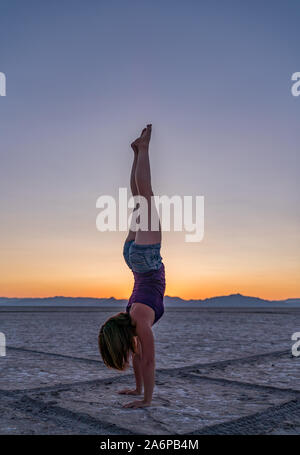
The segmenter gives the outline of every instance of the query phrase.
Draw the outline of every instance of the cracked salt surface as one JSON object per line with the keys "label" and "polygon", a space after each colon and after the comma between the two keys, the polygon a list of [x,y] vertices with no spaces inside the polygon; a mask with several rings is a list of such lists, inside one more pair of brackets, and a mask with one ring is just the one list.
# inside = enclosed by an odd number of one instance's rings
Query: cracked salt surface
{"label": "cracked salt surface", "polygon": [[267,356],[262,359],[258,359],[255,363],[255,368],[246,363],[242,364],[235,364],[233,368],[230,364],[223,367],[222,366],[211,368],[201,368],[200,376],[202,375],[214,378],[221,378],[254,384],[265,386],[278,387],[278,388],[291,389],[300,391],[300,365],[296,358],[291,356],[289,352],[276,359],[268,358]]}
{"label": "cracked salt surface", "polygon": [[[170,377],[170,382],[173,386],[172,391],[161,386],[159,396],[154,397],[152,407],[143,409],[130,410],[121,408],[122,404],[131,400],[126,396],[115,399],[116,390],[113,385],[110,390],[104,390],[100,387],[90,384],[84,387],[74,386],[71,390],[58,393],[57,400],[60,406],[76,413],[86,413],[102,421],[113,423],[123,428],[142,434],[158,434],[162,432],[166,434],[182,434],[186,432],[195,430],[201,426],[210,425],[234,419],[244,415],[248,415],[266,409],[270,406],[287,401],[291,397],[280,391],[276,396],[271,392],[256,390],[249,390],[245,392],[237,385],[226,386],[219,384],[210,384],[206,382],[201,382],[197,385],[190,383],[187,378],[183,379],[179,377]],[[166,394],[169,401],[168,407],[162,405],[160,397]],[[242,392],[249,399],[241,405],[240,398]],[[47,400],[48,392],[38,394],[40,399]],[[185,392],[178,398],[178,388]],[[30,396],[35,397],[34,392],[30,392]],[[140,419],[143,414],[144,419]]]}
{"label": "cracked salt surface", "polygon": [[[215,312],[202,310],[185,311],[168,308],[158,325],[153,326],[156,341],[157,361],[157,368],[178,367],[191,364],[211,362],[282,349],[287,349],[291,347],[290,335],[295,332],[295,312],[281,314],[281,312],[268,313],[232,311],[219,311]],[[99,360],[97,340],[100,325],[110,316],[116,313],[115,308],[110,312],[102,310],[98,312],[67,312],[61,313],[56,311],[44,313],[22,313],[19,308],[18,312],[1,314],[1,329],[6,335],[8,346],[12,346],[66,355],[79,358],[84,357],[90,359]]]}
{"label": "cracked salt surface", "polygon": [[[299,397],[300,385],[298,363],[285,351],[291,348],[290,336],[295,330],[295,318],[297,311],[266,313],[235,311],[174,311],[169,308],[160,322],[154,329],[156,344],[156,383],[151,407],[137,410],[121,408],[133,397],[117,394],[118,389],[135,384],[132,369],[122,373],[107,369],[98,354],[97,337],[100,324],[115,311],[79,312],[60,313],[56,312],[22,313],[19,308],[17,313],[1,313],[1,330],[6,333],[8,345],[20,350],[7,348],[7,356],[1,358],[2,372],[0,379],[1,404],[6,403],[0,422],[0,432],[16,434],[74,434],[78,432],[84,434],[121,434],[124,430],[144,434],[183,434],[220,424],[228,424],[236,419],[255,415]],[[293,424],[279,408],[278,417],[272,428],[260,427],[259,432],[299,432],[299,425]],[[11,393],[12,398],[5,397],[5,391]],[[35,400],[26,405],[27,398]],[[247,357],[258,355],[253,361]],[[270,357],[259,355],[270,352]],[[102,426],[102,422],[113,426]],[[33,351],[46,351],[41,354]],[[270,386],[274,389],[267,389],[263,387]]]}

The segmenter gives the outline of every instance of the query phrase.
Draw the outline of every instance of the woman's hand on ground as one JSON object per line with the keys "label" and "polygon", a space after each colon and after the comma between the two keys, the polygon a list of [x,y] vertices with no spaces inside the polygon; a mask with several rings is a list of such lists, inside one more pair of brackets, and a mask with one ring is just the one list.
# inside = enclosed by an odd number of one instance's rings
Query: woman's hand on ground
{"label": "woman's hand on ground", "polygon": [[144,400],[140,401],[136,401],[128,403],[122,406],[125,408],[134,408],[134,409],[142,407],[148,407],[152,404],[150,402],[146,402]]}
{"label": "woman's hand on ground", "polygon": [[119,394],[134,395],[140,395],[142,392],[136,389],[132,390],[134,389],[125,389],[118,391]]}

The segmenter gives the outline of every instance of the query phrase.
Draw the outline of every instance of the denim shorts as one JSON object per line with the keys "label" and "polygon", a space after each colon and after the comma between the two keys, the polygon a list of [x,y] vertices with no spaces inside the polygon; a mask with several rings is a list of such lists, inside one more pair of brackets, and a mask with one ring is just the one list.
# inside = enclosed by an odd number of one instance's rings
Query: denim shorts
{"label": "denim shorts", "polygon": [[126,262],[128,266],[132,271],[141,273],[145,273],[151,270],[157,270],[161,268],[162,262],[162,258],[160,254],[161,243],[145,245],[136,244],[133,239],[130,241],[125,241],[123,251],[123,255]]}

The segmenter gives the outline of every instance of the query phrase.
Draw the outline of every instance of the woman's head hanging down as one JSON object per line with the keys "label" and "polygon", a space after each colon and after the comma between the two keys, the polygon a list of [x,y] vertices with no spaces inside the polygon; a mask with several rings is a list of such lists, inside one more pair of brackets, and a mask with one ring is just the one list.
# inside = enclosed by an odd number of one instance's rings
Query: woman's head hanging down
{"label": "woman's head hanging down", "polygon": [[[151,177],[149,155],[149,145],[151,137],[152,125],[148,124],[141,134],[131,145],[134,152],[134,157],[130,180],[132,195],[137,196],[137,203],[134,208],[131,226],[123,248],[123,256],[134,277],[134,287],[125,311],[110,317],[101,327],[98,339],[100,352],[107,367],[124,371],[129,365],[130,354],[132,354],[132,361],[135,375],[136,385],[135,390],[127,389],[118,392],[124,394],[137,395],[141,394],[144,385],[144,400],[129,403],[124,407],[141,407],[150,405],[154,388],[155,362],[154,336],[151,328],[162,316],[164,312],[165,270],[160,253],[161,243],[161,228],[157,211],[154,203],[151,203],[153,194],[151,183]],[[142,204],[138,202],[140,195],[147,204]],[[146,222],[146,226],[139,222],[143,218]]]}

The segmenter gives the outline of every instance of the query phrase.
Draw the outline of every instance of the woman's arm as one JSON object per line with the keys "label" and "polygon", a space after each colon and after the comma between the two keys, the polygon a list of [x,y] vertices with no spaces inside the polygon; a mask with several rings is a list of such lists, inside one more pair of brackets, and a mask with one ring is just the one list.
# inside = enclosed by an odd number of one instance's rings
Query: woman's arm
{"label": "woman's arm", "polygon": [[141,324],[137,331],[142,347],[143,354],[142,355],[141,365],[144,384],[144,403],[150,404],[152,400],[152,396],[155,382],[155,355],[154,338],[153,333],[151,328],[148,324]]}
{"label": "woman's arm", "polygon": [[137,407],[148,406],[151,404],[153,392],[155,381],[155,355],[154,338],[153,334],[149,321],[145,320],[140,320],[136,327],[136,333],[141,343],[142,351],[141,368],[144,385],[144,397],[143,401],[136,401],[128,404],[124,407]]}
{"label": "woman's arm", "polygon": [[132,360],[135,377],[136,385],[136,389],[137,393],[141,394],[143,387],[143,382],[142,361],[142,353],[141,344],[138,337],[136,341],[137,345],[137,352],[133,354],[133,356]]}
{"label": "woman's arm", "polygon": [[126,388],[119,391],[118,393],[120,394],[135,395],[139,395],[142,393],[143,387],[143,383],[142,362],[142,357],[141,344],[138,338],[139,337],[135,337],[136,348],[136,352],[132,354],[132,364],[135,376],[136,388],[134,389],[130,389]]}

